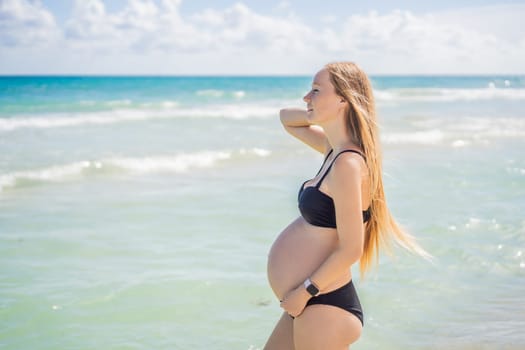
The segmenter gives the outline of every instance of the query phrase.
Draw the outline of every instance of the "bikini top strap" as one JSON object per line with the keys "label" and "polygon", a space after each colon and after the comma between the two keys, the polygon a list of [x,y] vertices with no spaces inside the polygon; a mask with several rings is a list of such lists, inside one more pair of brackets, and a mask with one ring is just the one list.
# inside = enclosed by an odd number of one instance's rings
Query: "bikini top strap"
{"label": "bikini top strap", "polygon": [[358,154],[364,158],[365,159],[366,159],[364,155],[360,152],[355,150],[344,150],[340,152],[333,158],[333,159],[325,172],[321,178],[314,187],[319,188],[324,179],[331,169],[332,166],[338,157],[343,153],[349,152]]}
{"label": "bikini top strap", "polygon": [[333,150],[334,149],[330,149],[330,150],[326,156],[318,172],[315,176],[318,176],[319,174],[322,170],[326,162],[331,154],[332,154]]}

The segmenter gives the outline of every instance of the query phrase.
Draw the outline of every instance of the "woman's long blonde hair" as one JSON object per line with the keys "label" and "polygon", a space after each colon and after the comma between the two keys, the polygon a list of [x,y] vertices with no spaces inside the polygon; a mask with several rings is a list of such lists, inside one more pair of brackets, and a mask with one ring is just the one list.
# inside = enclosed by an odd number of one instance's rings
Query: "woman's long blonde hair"
{"label": "woman's long blonde hair", "polygon": [[325,66],[330,75],[330,79],[337,93],[348,102],[346,121],[348,134],[355,145],[359,146],[364,153],[369,176],[371,205],[371,216],[365,227],[365,232],[363,253],[360,259],[360,270],[362,277],[374,263],[377,263],[380,247],[390,248],[392,239],[401,246],[413,252],[426,258],[430,258],[429,254],[417,244],[414,238],[403,230],[393,217],[387,206],[383,185],[381,151],[372,86],[367,76],[354,62],[334,62]]}

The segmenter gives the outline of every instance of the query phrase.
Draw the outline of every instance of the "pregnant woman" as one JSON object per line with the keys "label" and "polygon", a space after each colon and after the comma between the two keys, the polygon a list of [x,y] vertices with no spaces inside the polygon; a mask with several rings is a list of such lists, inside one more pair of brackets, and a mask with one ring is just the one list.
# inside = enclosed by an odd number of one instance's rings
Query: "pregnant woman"
{"label": "pregnant woman", "polygon": [[363,325],[363,312],[352,281],[351,266],[359,261],[361,274],[365,272],[376,259],[380,246],[389,242],[391,238],[410,250],[422,255],[427,255],[416,243],[413,238],[401,230],[387,208],[383,189],[380,148],[372,89],[366,74],[356,65],[350,62],[339,62],[327,65],[315,75],[311,89],[303,98],[306,103],[306,109],[283,109],[280,113],[281,122],[289,133],[324,155],[324,161],[317,175],[300,186],[298,198],[300,214],[278,237],[270,250],[268,264],[268,276],[271,287],[279,300],[284,312],[267,342],[265,350],[344,350],[359,338]]}

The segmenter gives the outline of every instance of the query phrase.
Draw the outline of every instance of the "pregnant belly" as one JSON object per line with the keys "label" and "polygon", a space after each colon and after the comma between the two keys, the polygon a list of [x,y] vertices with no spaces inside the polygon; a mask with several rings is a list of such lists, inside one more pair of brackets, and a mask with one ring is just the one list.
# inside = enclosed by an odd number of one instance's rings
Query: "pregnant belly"
{"label": "pregnant belly", "polygon": [[[301,216],[287,227],[281,233],[273,244],[269,253],[267,269],[269,282],[277,298],[281,300],[287,293],[301,284],[306,278],[310,277],[332,252],[335,248],[338,242],[336,230],[329,228],[323,228],[309,225]],[[348,280],[349,272],[340,277],[332,284],[337,285],[341,285],[341,281]],[[333,289],[329,285],[326,290]]]}

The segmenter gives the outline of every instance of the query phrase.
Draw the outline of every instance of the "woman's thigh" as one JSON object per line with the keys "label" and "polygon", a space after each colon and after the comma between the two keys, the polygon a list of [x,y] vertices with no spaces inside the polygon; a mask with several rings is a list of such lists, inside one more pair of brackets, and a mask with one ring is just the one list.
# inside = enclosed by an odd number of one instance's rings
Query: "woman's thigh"
{"label": "woman's thigh", "polygon": [[360,337],[362,329],[362,325],[359,319],[354,315],[340,308],[333,306],[316,304],[307,307],[301,315],[295,318],[293,326],[295,350],[345,350]]}
{"label": "woman's thigh", "polygon": [[280,319],[276,325],[265,346],[263,350],[294,350],[293,327],[293,320],[286,312],[282,314]]}

